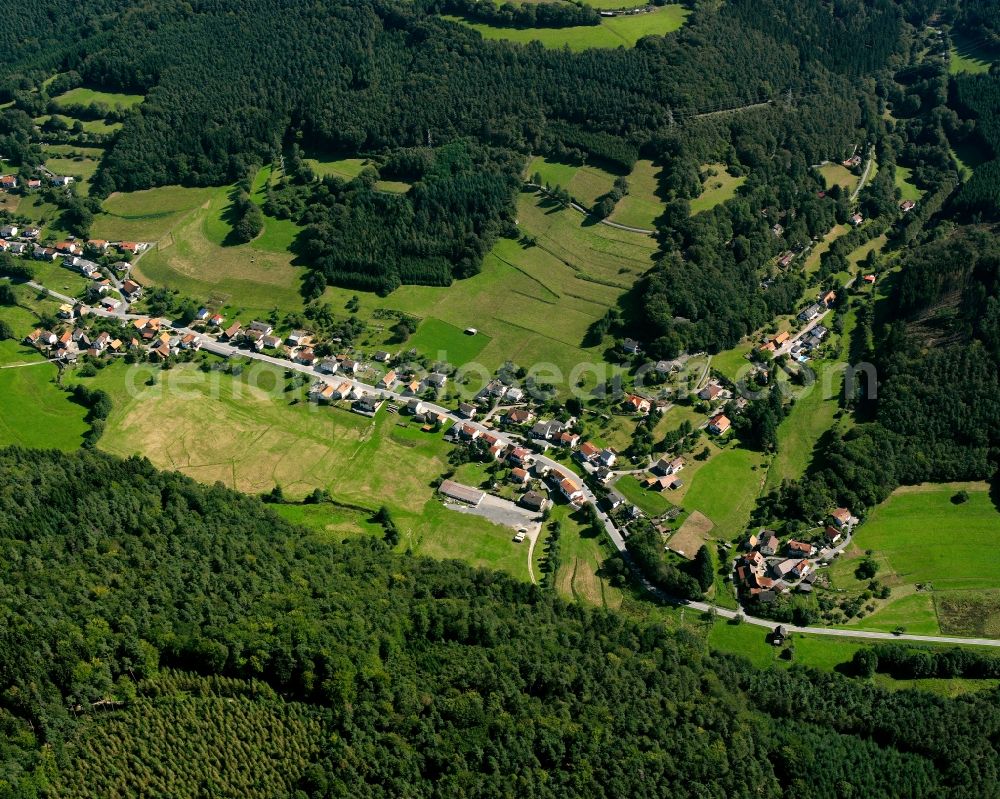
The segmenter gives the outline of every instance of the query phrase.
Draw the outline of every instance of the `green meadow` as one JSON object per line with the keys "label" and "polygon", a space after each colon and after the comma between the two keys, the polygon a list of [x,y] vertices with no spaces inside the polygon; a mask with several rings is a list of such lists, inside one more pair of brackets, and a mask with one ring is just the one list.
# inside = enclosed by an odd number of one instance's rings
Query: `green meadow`
{"label": "green meadow", "polygon": [[678,3],[659,7],[655,12],[602,19],[598,25],[578,26],[562,28],[514,28],[496,27],[482,23],[469,23],[457,17],[448,18],[468,25],[479,32],[484,39],[498,39],[522,43],[537,41],[546,47],[553,48],[567,47],[575,51],[593,48],[631,47],[641,38],[651,35],[665,35],[681,28],[691,11]]}
{"label": "green meadow", "polygon": [[566,189],[574,199],[587,208],[593,206],[598,198],[608,192],[612,187],[615,176],[596,166],[579,164],[575,165],[551,160],[543,156],[535,156],[527,166],[526,174],[529,178],[536,173],[540,174],[542,185],[560,186]]}
{"label": "green meadow", "polygon": [[895,173],[895,184],[901,193],[901,200],[911,200],[915,202],[920,200],[923,196],[924,192],[915,186],[911,180],[912,168],[897,165]]}
{"label": "green meadow", "polygon": [[659,196],[659,184],[658,180],[660,169],[649,160],[643,159],[638,161],[627,179],[629,184],[629,193],[619,201],[609,220],[623,225],[650,230],[654,227],[655,220],[663,214],[664,206]]}
{"label": "green meadow", "polygon": [[[177,469],[204,483],[220,482],[250,494],[263,493],[280,484],[286,497],[295,501],[319,488],[328,490],[336,502],[363,509],[350,514],[327,505],[276,511],[324,535],[338,536],[356,528],[356,513],[365,518],[384,504],[390,508],[402,535],[401,549],[440,558],[458,558],[477,566],[491,566],[528,580],[527,548],[511,542],[512,531],[478,517],[449,510],[440,502],[431,483],[449,468],[447,458],[451,446],[438,434],[424,433],[418,425],[383,408],[373,420],[338,407],[316,407],[297,392],[285,392],[284,370],[258,363],[250,364],[238,378],[217,371],[203,372],[194,364],[185,364],[166,371],[146,365],[129,366],[120,362],[103,370],[94,378],[77,378],[88,385],[103,388],[111,395],[114,407],[99,447],[116,455],[146,454],[159,468]],[[375,532],[370,525],[361,524],[361,532]],[[218,362],[204,355],[206,363]]]}
{"label": "green meadow", "polygon": [[693,478],[689,476],[688,469],[681,473],[682,480],[691,479],[690,487],[681,505],[687,510],[698,510],[713,522],[713,537],[728,540],[740,535],[746,527],[765,478],[765,458],[759,453],[730,445],[707,462]]}
{"label": "green meadow", "polygon": [[115,109],[127,109],[139,104],[144,100],[144,95],[114,92],[110,92],[82,87],[78,87],[53,98],[53,102],[58,106],[102,104]]}
{"label": "green meadow", "polygon": [[708,210],[734,197],[737,190],[746,180],[746,176],[734,176],[730,174],[725,164],[717,163],[703,165],[701,169],[703,180],[702,192],[690,201],[690,211],[692,215]]}
{"label": "green meadow", "polygon": [[992,64],[998,60],[998,53],[986,45],[972,40],[958,32],[953,32],[950,56],[949,72],[953,74],[968,73],[984,73],[989,71]]}

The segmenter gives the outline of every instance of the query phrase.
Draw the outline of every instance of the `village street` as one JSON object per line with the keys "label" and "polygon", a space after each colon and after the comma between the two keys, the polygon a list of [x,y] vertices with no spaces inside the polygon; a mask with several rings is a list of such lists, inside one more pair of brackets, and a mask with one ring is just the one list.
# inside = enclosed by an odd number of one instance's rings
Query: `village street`
{"label": "village street", "polygon": [[[597,515],[616,550],[622,553],[645,590],[664,603],[686,607],[728,619],[742,618],[742,622],[770,629],[776,627],[776,622],[705,602],[681,600],[666,595],[638,572],[627,551],[624,538],[611,519],[600,507],[597,498],[587,484],[561,464],[543,454],[535,454],[536,461],[559,474],[567,476],[580,485],[584,499],[595,507]],[[411,399],[395,392],[384,390],[351,378],[327,376],[317,373],[313,367],[223,343],[210,336],[183,326],[175,326],[170,324],[178,335],[194,334],[202,337],[202,349],[225,358],[243,357],[261,361],[283,369],[292,369],[328,383],[347,381],[358,391],[379,396],[394,402],[404,403]],[[791,632],[871,640],[901,640],[919,643],[966,644],[1000,647],[1000,640],[990,639],[889,633],[840,628],[786,626]],[[481,433],[492,433],[502,445],[510,445],[515,439],[497,432],[479,423],[462,418],[457,412],[431,402],[423,402],[425,407],[455,423],[471,426]],[[108,311],[102,308],[87,307],[81,312],[103,317],[125,320],[138,319],[139,315]],[[75,301],[36,283],[30,283],[34,287],[64,302]]]}

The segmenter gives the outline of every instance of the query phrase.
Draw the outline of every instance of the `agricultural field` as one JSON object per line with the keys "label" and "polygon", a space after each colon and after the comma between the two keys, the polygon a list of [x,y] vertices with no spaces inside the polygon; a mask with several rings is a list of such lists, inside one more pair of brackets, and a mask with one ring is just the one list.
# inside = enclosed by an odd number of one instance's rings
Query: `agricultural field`
{"label": "agricultural field", "polygon": [[89,105],[96,103],[115,109],[125,109],[134,107],[144,100],[144,95],[113,92],[109,92],[82,87],[78,87],[53,98],[53,102],[58,106]]}
{"label": "agricultural field", "polygon": [[708,210],[734,197],[737,190],[746,180],[746,176],[734,176],[730,174],[725,164],[716,163],[702,165],[701,169],[703,181],[703,186],[701,194],[690,201],[690,211],[692,215]]}
{"label": "agricultural field", "polygon": [[936,615],[941,631],[953,635],[1000,638],[1000,590],[996,591],[972,591],[934,592],[934,599]]}
{"label": "agricultural field", "polygon": [[[996,545],[996,534],[1000,527],[1000,512],[990,497],[987,483],[966,484],[928,484],[898,488],[857,530],[852,545],[830,570],[834,587],[848,591],[861,591],[868,580],[858,580],[853,572],[869,550],[879,567],[876,578],[893,589],[889,601],[863,620],[861,626],[877,629],[893,629],[900,624],[912,632],[937,631],[965,635],[978,624],[993,630],[1000,620],[1000,608],[971,620],[967,607],[980,607],[999,585],[993,562],[982,554]],[[957,505],[952,499],[962,488],[968,492],[968,501]]]}
{"label": "agricultural field", "polygon": [[714,528],[714,523],[699,511],[692,511],[668,541],[668,547],[674,552],[689,560],[693,559],[701,546],[707,543]]}
{"label": "agricultural field", "polygon": [[208,202],[216,190],[211,188],[192,188],[177,186],[166,186],[157,188],[126,193],[113,193],[103,203],[103,212],[95,217],[92,231],[94,236],[112,240],[127,240],[155,242],[166,236],[185,216],[202,207]]}
{"label": "agricultural field", "polygon": [[629,184],[629,193],[619,201],[609,220],[626,226],[653,230],[655,221],[663,213],[664,205],[659,195],[659,186],[658,177],[661,170],[650,161],[645,159],[637,162],[627,179]]}
{"label": "agricultural field", "polygon": [[[143,453],[160,468],[177,469],[204,483],[220,482],[245,492],[258,495],[280,484],[287,499],[299,499],[318,487],[329,490],[335,501],[375,511],[383,503],[390,508],[402,534],[401,549],[440,558],[459,558],[477,566],[491,566],[528,580],[527,549],[512,543],[510,529],[492,524],[482,518],[449,510],[437,498],[431,482],[447,470],[450,447],[438,434],[426,434],[403,417],[382,410],[374,420],[336,407],[320,408],[304,400],[304,390],[286,392],[284,370],[258,363],[248,365],[237,379],[219,371],[203,372],[194,364],[183,364],[169,370],[119,363],[102,370],[95,378],[77,378],[111,394],[114,408],[99,447],[118,456]],[[323,523],[318,511],[298,511],[302,520],[319,533],[334,534],[347,523],[344,517]],[[219,363],[206,355],[205,363]]]}
{"label": "agricultural field", "polygon": [[430,316],[421,322],[416,332],[406,343],[407,349],[415,349],[419,352],[430,354],[435,361],[445,361],[459,367],[473,362],[479,354],[490,343],[490,338],[480,333],[469,335],[462,329]]}
{"label": "agricultural field", "polygon": [[1000,54],[983,44],[971,40],[957,32],[953,31],[949,70],[950,74],[971,73],[984,73],[989,71],[992,64],[996,62]]}
{"label": "agricultural field", "polygon": [[901,193],[901,200],[911,200],[915,202],[919,201],[923,196],[924,192],[915,186],[911,180],[912,168],[897,165],[895,172],[895,184]]}
{"label": "agricultural field", "polygon": [[679,4],[671,4],[659,8],[651,13],[602,19],[600,24],[559,28],[515,28],[497,27],[482,23],[471,23],[454,16],[447,18],[473,28],[485,39],[499,39],[522,43],[537,41],[546,47],[553,48],[567,47],[575,51],[596,48],[632,47],[641,38],[651,35],[666,35],[682,27],[690,11]]}
{"label": "agricultural field", "polygon": [[859,178],[840,163],[829,162],[819,167],[819,171],[826,183],[828,189],[838,185],[847,190],[853,190],[857,185]]}
{"label": "agricultural field", "polygon": [[528,165],[525,175],[529,178],[537,173],[541,176],[542,185],[560,186],[566,189],[574,199],[587,208],[592,207],[598,198],[608,192],[612,187],[615,177],[614,175],[596,166],[582,164],[574,165],[551,160],[541,156],[535,156]]}

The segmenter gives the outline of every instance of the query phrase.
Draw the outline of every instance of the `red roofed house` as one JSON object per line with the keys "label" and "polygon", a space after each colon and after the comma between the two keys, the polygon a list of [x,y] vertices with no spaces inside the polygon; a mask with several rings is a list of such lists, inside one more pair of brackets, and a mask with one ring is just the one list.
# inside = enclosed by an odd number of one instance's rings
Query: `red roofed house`
{"label": "red roofed house", "polygon": [[731,421],[725,415],[720,413],[714,416],[709,420],[707,428],[712,433],[716,435],[721,435],[730,429],[731,425]]}

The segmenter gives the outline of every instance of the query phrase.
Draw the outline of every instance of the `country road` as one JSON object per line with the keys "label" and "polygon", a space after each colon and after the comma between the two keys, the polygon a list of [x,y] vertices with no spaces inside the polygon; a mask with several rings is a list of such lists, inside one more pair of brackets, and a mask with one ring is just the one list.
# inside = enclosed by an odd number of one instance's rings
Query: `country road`
{"label": "country road", "polygon": [[872,167],[874,163],[874,146],[871,146],[867,155],[867,160],[861,177],[857,186],[850,196],[850,201],[853,203],[865,186],[869,178]]}
{"label": "country road", "polygon": [[[654,230],[628,226],[605,219],[599,219],[599,223],[621,230],[646,235],[651,235],[656,234]],[[590,216],[591,212],[571,199],[569,206],[574,210],[586,216]],[[546,188],[538,184],[527,182],[523,185],[533,188],[544,193]]]}
{"label": "country road", "polygon": [[[595,494],[580,477],[563,465],[543,454],[535,454],[535,460],[559,474],[567,476],[580,486],[585,499],[594,505],[597,515],[616,550],[623,555],[644,589],[663,603],[690,608],[729,619],[741,617],[743,622],[771,629],[776,626],[777,622],[699,601],[689,601],[668,596],[653,585],[638,571],[627,551],[624,538],[611,519],[600,507]],[[316,372],[312,367],[223,343],[204,333],[170,323],[172,328],[180,335],[194,333],[202,339],[204,350],[223,357],[245,357],[307,374],[317,380],[329,383],[347,381],[357,390],[402,403],[412,399],[394,392],[380,389],[349,377],[324,375]],[[892,633],[819,627],[802,627],[785,624],[790,631],[806,634],[870,640],[908,641],[914,643],[958,644],[1000,647],[1000,640],[979,638],[965,638]],[[455,412],[437,404],[424,401],[425,406],[453,422],[470,425],[481,433],[492,433],[504,446],[516,443],[515,439],[491,429],[477,422],[464,419]],[[84,307],[83,312],[124,321],[140,318],[140,315],[110,312],[100,308]],[[32,286],[66,302],[77,301],[32,282]]]}

